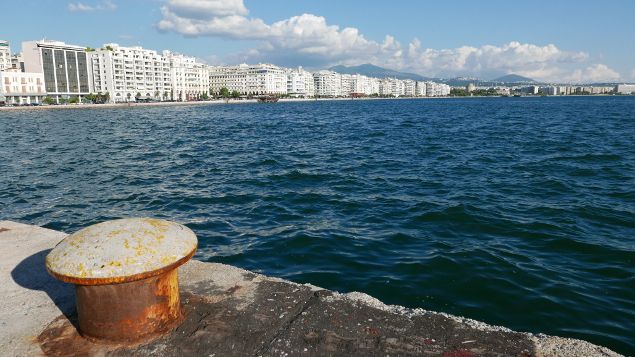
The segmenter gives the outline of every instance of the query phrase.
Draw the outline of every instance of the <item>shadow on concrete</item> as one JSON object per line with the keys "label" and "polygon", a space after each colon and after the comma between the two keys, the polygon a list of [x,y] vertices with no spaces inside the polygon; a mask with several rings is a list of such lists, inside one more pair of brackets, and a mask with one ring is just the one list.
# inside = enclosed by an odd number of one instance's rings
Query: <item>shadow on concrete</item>
{"label": "shadow on concrete", "polygon": [[11,271],[11,275],[14,281],[23,288],[45,292],[54,303],[69,321],[77,328],[77,317],[75,305],[74,287],[70,284],[64,283],[55,279],[46,271],[45,264],[45,258],[52,249],[47,249],[34,254],[26,258],[22,261]]}

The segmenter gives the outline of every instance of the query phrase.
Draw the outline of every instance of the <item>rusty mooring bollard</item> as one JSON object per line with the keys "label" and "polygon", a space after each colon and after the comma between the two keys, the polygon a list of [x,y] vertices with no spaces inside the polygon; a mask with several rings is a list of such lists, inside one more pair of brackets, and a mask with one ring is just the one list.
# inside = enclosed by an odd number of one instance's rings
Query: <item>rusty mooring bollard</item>
{"label": "rusty mooring bollard", "polygon": [[146,218],[133,218],[105,222],[88,227],[68,236],[51,251],[46,258],[46,267],[50,274],[62,281],[75,284],[80,333],[85,337],[108,342],[131,343],[147,339],[168,332],[181,322],[182,316],[177,275],[177,268],[187,262],[195,253],[197,246],[197,236],[188,228],[175,222]]}

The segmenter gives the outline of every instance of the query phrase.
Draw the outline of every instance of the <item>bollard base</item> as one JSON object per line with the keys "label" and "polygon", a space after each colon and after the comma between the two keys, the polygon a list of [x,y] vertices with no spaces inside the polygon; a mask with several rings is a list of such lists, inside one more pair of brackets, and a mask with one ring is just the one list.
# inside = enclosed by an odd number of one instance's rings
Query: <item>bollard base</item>
{"label": "bollard base", "polygon": [[173,269],[163,274],[136,281],[116,284],[102,285],[76,285],[76,292],[78,319],[80,332],[82,336],[97,342],[118,343],[138,343],[166,333],[179,325],[183,319],[183,314],[179,294],[177,270]]}

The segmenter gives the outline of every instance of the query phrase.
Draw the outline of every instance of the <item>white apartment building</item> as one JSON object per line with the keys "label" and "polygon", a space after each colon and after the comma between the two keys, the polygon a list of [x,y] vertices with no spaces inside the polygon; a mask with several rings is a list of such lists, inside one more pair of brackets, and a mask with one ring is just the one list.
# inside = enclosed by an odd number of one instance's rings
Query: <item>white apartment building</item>
{"label": "white apartment building", "polygon": [[57,41],[41,40],[43,41],[28,41],[22,43],[22,54],[24,61],[24,71],[28,73],[40,73],[44,75],[45,91],[58,101],[63,98],[78,97],[80,100],[83,96],[92,93],[92,84],[91,73],[85,47],[70,45]]}
{"label": "white apartment building", "polygon": [[195,58],[173,53],[169,51],[163,51],[163,57],[169,58],[173,95],[174,100],[187,101],[200,99],[204,95],[208,95],[210,90],[210,79],[208,66],[197,62]]}
{"label": "white apartment building", "polygon": [[416,84],[415,92],[415,96],[420,97],[426,96],[426,83],[423,81],[417,81]]}
{"label": "white apartment building", "polygon": [[350,94],[359,96],[360,95],[367,95],[379,94],[379,80],[375,78],[371,78],[360,74],[356,74],[351,76],[351,90]]}
{"label": "white apartment building", "polygon": [[243,64],[236,66],[218,66],[209,68],[209,84],[212,93],[217,93],[223,88],[227,88],[231,92],[236,91],[244,95],[286,94],[288,84],[286,71],[278,66],[267,64],[262,64],[252,65]]}
{"label": "white apartment building", "polygon": [[412,97],[416,96],[416,81],[407,79],[409,80],[404,80],[402,81],[404,88],[404,93],[403,95],[407,96]]}
{"label": "white apartment building", "polygon": [[313,74],[314,81],[315,85],[315,95],[322,97],[338,97],[343,95],[342,86],[342,75],[336,72],[326,70],[322,70]]}
{"label": "white apartment building", "polygon": [[404,81],[394,78],[385,78],[380,80],[379,89],[380,95],[385,96],[392,96],[397,97],[405,95],[406,88]]}
{"label": "white apartment building", "polygon": [[154,51],[137,46],[133,47],[124,47],[114,43],[105,44],[101,49],[90,52],[91,64],[93,75],[93,87],[95,92],[103,94],[108,93],[112,102],[129,102],[144,99],[166,100],[173,98],[172,76],[169,59]]}
{"label": "white apartment building", "polygon": [[313,77],[311,73],[305,70],[301,66],[296,69],[291,69],[287,71],[287,94],[294,97],[313,97],[315,93],[315,87]]}
{"label": "white apartment building", "polygon": [[426,86],[426,96],[430,97],[439,96],[446,96],[450,94],[451,89],[449,85],[445,84],[428,81],[429,82],[425,82]]}
{"label": "white apartment building", "polygon": [[8,104],[17,104],[19,105],[35,103],[41,103],[46,94],[44,80],[44,75],[41,73],[28,73],[22,72],[18,69],[8,68],[0,72],[0,102]]}
{"label": "white apartment building", "polygon": [[615,92],[621,94],[631,94],[635,93],[635,84],[620,84],[615,87]]}
{"label": "white apartment building", "polygon": [[353,75],[349,74],[341,74],[341,95],[344,96],[349,96],[354,92],[355,86],[353,78]]}
{"label": "white apartment building", "polygon": [[0,40],[0,71],[12,67],[11,62],[11,52],[10,48],[9,43],[8,41]]}

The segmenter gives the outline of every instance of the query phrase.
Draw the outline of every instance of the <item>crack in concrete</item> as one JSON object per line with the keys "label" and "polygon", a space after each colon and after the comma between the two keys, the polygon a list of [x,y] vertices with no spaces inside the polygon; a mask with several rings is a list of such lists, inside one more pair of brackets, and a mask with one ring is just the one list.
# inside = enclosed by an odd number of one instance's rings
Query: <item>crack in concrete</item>
{"label": "crack in concrete", "polygon": [[284,325],[284,326],[277,330],[275,334],[256,351],[255,356],[262,356],[264,352],[271,349],[272,345],[284,332],[288,331],[295,321],[309,308],[315,304],[319,301],[320,297],[319,295],[320,291],[315,291],[307,301],[303,305],[301,309],[296,314],[292,315]]}

